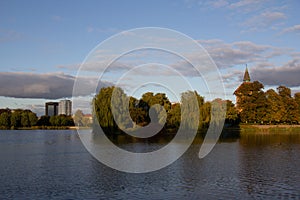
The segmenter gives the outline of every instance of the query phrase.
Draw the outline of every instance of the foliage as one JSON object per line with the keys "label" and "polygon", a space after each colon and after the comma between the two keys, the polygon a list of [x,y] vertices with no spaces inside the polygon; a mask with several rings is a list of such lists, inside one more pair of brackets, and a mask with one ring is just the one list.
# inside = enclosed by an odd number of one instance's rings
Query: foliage
{"label": "foliage", "polygon": [[10,123],[11,113],[9,112],[3,112],[2,114],[1,112],[0,119],[0,127],[6,128],[6,129],[10,128]]}
{"label": "foliage", "polygon": [[45,116],[42,116],[38,119],[37,124],[39,126],[50,126],[51,125],[50,122],[50,116],[49,116],[43,115]]}
{"label": "foliage", "polygon": [[[141,99],[137,99],[133,97],[128,97],[121,88],[109,87],[107,88],[102,88],[93,100],[94,110],[94,114],[104,132],[108,134],[117,134],[122,132],[122,130],[135,128],[137,125],[142,126],[147,126],[153,119],[152,123],[157,123],[164,124],[164,130],[168,132],[176,132],[181,125],[186,128],[191,127],[195,127],[198,123],[200,128],[206,127],[209,123],[210,119],[210,103],[203,100],[205,99],[196,92],[188,91],[182,94],[180,103],[171,104],[165,93],[159,93],[155,94],[151,92],[144,93]],[[114,118],[112,111],[114,108],[117,112],[116,118]],[[155,113],[150,120],[151,107]],[[182,114],[188,118],[186,119],[182,125]],[[112,105],[112,94],[117,95],[114,101]],[[126,113],[126,106],[129,110],[129,113]],[[186,107],[182,107],[182,105],[186,105]]]}
{"label": "foliage", "polygon": [[[93,101],[94,109],[94,114],[99,123],[100,126],[107,132],[111,133],[115,133],[120,131],[119,127],[123,127],[121,128],[127,127],[130,122],[128,116],[126,117],[125,108],[124,108],[129,101],[128,97],[125,94],[121,88],[119,88],[112,86],[113,87],[102,88],[98,94],[95,97]],[[117,125],[116,121],[114,119],[112,109],[113,109],[118,113],[117,118],[118,122],[120,122],[119,126]],[[112,96],[115,95],[113,99],[114,101],[113,103],[112,100]],[[114,107],[110,106],[113,105]]]}
{"label": "foliage", "polygon": [[277,92],[272,89],[265,92],[262,91],[263,85],[256,81],[252,83],[243,83],[234,93],[237,97],[237,106],[241,122],[246,123],[271,124],[298,124],[300,119],[300,108],[299,110],[300,102],[300,94],[295,94],[294,98],[292,97],[290,88],[284,86],[280,86],[277,88]]}
{"label": "foliage", "polygon": [[57,115],[59,116],[51,116],[49,120],[49,121],[52,127],[53,126],[61,127],[68,126],[74,126],[74,122],[71,116],[61,115]]}
{"label": "foliage", "polygon": [[24,127],[30,127],[36,125],[37,121],[37,117],[36,114],[29,110],[22,110],[20,109],[12,110],[6,109],[8,110],[2,112],[0,116],[0,127],[7,129],[12,128],[12,129]]}

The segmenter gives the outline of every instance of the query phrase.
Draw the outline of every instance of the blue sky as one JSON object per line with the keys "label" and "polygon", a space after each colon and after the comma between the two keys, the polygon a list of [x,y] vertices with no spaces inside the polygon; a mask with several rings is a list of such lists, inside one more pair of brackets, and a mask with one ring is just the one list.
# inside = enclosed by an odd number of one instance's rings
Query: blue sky
{"label": "blue sky", "polygon": [[[240,83],[245,66],[247,62],[252,80],[258,80],[264,84],[266,89],[275,88],[279,85],[285,85],[292,88],[293,92],[300,91],[300,31],[299,1],[244,0],[236,1],[222,0],[204,1],[198,0],[164,1],[26,1],[5,0],[0,2],[0,107],[23,108],[30,108],[42,115],[44,102],[49,99],[57,99],[70,97],[73,82],[79,66],[94,47],[109,37],[122,31],[135,28],[146,27],[159,27],[173,29],[183,33],[199,42],[209,53],[221,72],[228,100],[234,100],[233,91]],[[197,84],[191,75],[187,73],[186,76],[189,81]],[[183,66],[188,71],[189,66]]]}

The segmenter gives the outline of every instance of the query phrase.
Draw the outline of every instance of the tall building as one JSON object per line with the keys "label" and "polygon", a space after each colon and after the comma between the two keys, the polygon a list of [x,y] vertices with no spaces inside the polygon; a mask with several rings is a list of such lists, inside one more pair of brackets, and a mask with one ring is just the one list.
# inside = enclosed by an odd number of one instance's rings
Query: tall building
{"label": "tall building", "polygon": [[61,100],[59,103],[58,110],[58,114],[60,115],[64,115],[71,116],[72,114],[72,104],[71,100]]}
{"label": "tall building", "polygon": [[45,115],[48,116],[54,116],[58,115],[58,106],[59,106],[58,102],[46,102],[45,107]]}

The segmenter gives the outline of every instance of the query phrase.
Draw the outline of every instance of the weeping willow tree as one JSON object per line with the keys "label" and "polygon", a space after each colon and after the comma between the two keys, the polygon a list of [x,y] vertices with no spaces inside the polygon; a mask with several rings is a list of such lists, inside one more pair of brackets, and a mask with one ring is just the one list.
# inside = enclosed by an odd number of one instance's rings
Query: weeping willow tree
{"label": "weeping willow tree", "polygon": [[131,126],[131,121],[129,115],[126,111],[128,107],[129,99],[121,88],[115,87],[114,86],[110,87],[102,88],[93,100],[93,110],[94,120],[97,120],[97,122],[94,121],[94,125],[99,124],[105,133],[113,134],[117,134],[121,132],[121,130],[125,129]]}

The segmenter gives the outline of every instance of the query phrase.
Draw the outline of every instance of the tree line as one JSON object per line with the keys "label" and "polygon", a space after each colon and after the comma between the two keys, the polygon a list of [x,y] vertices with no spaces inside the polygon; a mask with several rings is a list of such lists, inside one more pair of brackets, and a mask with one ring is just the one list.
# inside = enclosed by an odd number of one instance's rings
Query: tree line
{"label": "tree line", "polygon": [[[189,120],[185,120],[183,126],[191,126],[188,123],[197,123],[199,131],[208,127],[211,119],[211,111],[213,103],[226,104],[226,117],[225,122],[234,125],[239,122],[238,113],[233,103],[229,100],[216,99],[211,102],[207,101],[195,91],[188,91],[181,94],[181,103],[171,103],[170,101],[164,93],[156,93],[148,92],[142,95],[140,99],[131,96],[127,96],[124,91],[120,88],[112,86],[110,87],[102,88],[93,100],[93,110],[94,120],[97,120],[105,133],[114,134],[122,133],[122,130],[127,129],[133,129],[138,126],[147,126],[151,121],[150,107],[157,104],[161,106],[154,107],[154,111],[158,119],[152,119],[153,123],[164,124],[162,132],[176,132],[182,123],[181,118],[182,105],[186,105],[190,108],[184,110],[190,111],[184,116],[188,116]],[[191,102],[191,96],[196,97],[196,104]],[[112,115],[114,109],[119,114],[116,116]],[[114,94],[117,98],[112,99]],[[129,109],[129,113],[125,112]],[[165,112],[167,115],[163,116]],[[199,120],[195,122],[195,119]],[[197,114],[199,118],[196,117]]]}
{"label": "tree line", "polygon": [[292,97],[291,89],[285,86],[281,86],[277,87],[277,91],[270,89],[265,92],[263,91],[264,85],[257,81],[250,83],[244,83],[234,92],[238,99],[236,108],[239,112],[239,118],[240,122],[244,123],[257,124],[299,124],[300,120],[300,92],[296,93]]}
{"label": "tree line", "polygon": [[[299,124],[300,120],[300,93],[295,93],[292,97],[290,88],[283,86],[278,86],[277,91],[270,89],[265,92],[263,91],[264,87],[262,83],[255,81],[253,82],[243,83],[234,93],[237,97],[237,101],[236,106],[229,100],[216,99],[212,101],[205,101],[203,96],[199,95],[196,91],[188,91],[181,94],[181,103],[171,103],[165,93],[159,93],[147,92],[139,99],[131,96],[127,96],[122,89],[114,86],[110,87],[102,88],[93,100],[93,120],[96,120],[105,131],[109,133],[120,133],[125,129],[133,129],[139,126],[147,126],[152,120],[159,124],[164,124],[162,132],[176,132],[182,123],[181,119],[182,103],[184,100],[191,107],[189,116],[191,124],[195,122],[192,120],[197,118],[191,113],[199,112],[199,118],[197,122],[200,131],[208,127],[211,120],[211,114],[212,104],[226,104],[226,109],[225,124],[233,126],[240,123],[255,124]],[[0,129],[12,129],[32,127],[34,126],[45,127],[51,126],[58,127],[73,126],[74,124],[72,117],[63,115],[55,116],[41,116],[39,119],[33,111],[18,109],[14,110],[6,109],[0,109]],[[78,112],[75,116],[76,124],[85,124],[85,127],[89,122],[84,121],[82,112]],[[161,106],[154,107],[155,116],[158,116],[157,119],[151,119],[150,108],[156,104]],[[196,96],[197,104],[189,103],[191,96]],[[111,103],[113,94],[118,98],[113,98],[114,102],[111,108]],[[116,110],[117,116],[113,116],[113,110]],[[183,123],[189,123],[188,120]]]}
{"label": "tree line", "polygon": [[[171,103],[164,93],[156,93],[148,92],[142,95],[141,99],[136,99],[135,97],[127,96],[121,88],[111,87],[102,88],[93,100],[94,116],[94,120],[97,120],[104,131],[108,133],[118,133],[122,132],[121,130],[134,128],[136,126],[147,126],[151,121],[149,114],[150,107],[156,104],[160,105],[161,107],[156,108],[156,113],[158,117],[158,123],[165,121],[163,132],[177,132],[181,122],[181,106],[184,99],[187,101],[189,95],[195,95],[198,103],[198,108],[189,108],[192,110],[198,109],[200,118],[197,123],[199,124],[198,131],[204,130],[209,126],[211,119],[211,114],[212,104],[216,103],[221,104],[226,104],[225,126],[232,126],[239,125],[240,123],[251,124],[299,124],[300,120],[300,93],[295,93],[293,97],[291,94],[291,89],[285,86],[278,86],[277,91],[270,89],[264,92],[264,85],[257,81],[244,83],[233,93],[237,96],[237,101],[236,106],[232,101],[228,100],[216,99],[212,101],[205,101],[203,96],[201,96],[195,91],[189,91],[182,93],[181,99],[181,103]],[[114,109],[117,111],[119,119],[115,119],[112,110]],[[112,105],[116,108],[111,108],[112,95],[115,95],[119,98],[114,98],[114,102]],[[166,119],[162,116],[163,111],[162,106],[167,114]],[[128,105],[130,119],[125,110]],[[195,117],[191,115],[188,115],[191,120]]]}
{"label": "tree line", "polygon": [[56,116],[41,116],[39,119],[36,114],[30,110],[17,109],[13,110],[7,108],[5,109],[0,109],[0,129],[10,129],[29,128],[36,127],[41,128],[50,127],[48,126],[55,127],[60,127],[73,126],[74,122],[71,116],[62,115]]}

